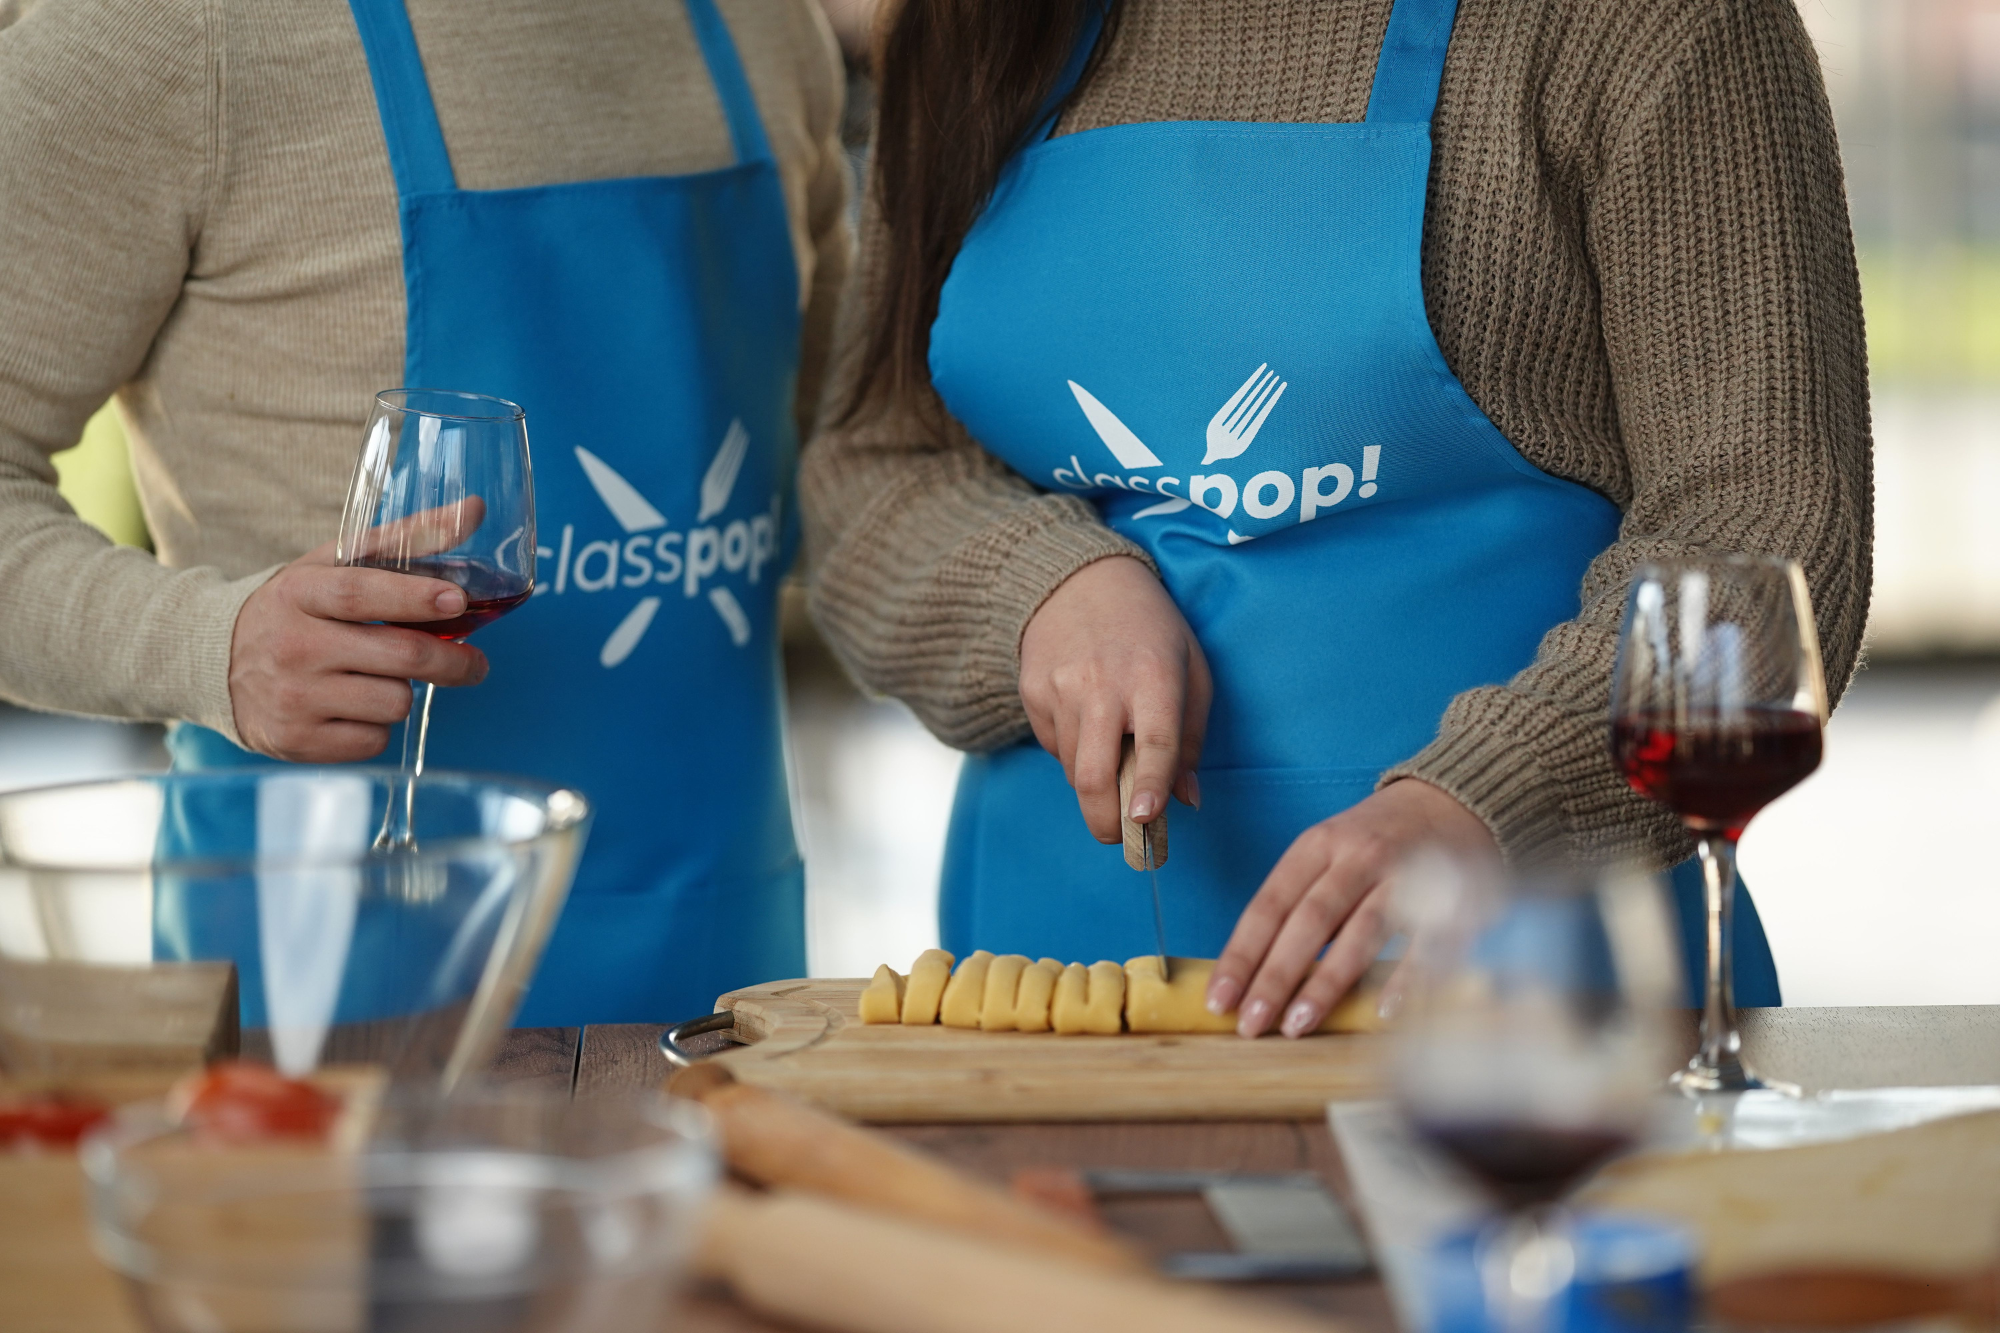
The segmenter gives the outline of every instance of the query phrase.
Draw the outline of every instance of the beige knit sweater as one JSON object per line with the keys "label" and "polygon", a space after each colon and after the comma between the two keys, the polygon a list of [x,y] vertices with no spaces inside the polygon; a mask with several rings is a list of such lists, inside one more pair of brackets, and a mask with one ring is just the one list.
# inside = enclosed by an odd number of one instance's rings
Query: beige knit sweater
{"label": "beige knit sweater", "polygon": [[[1451,793],[1486,820],[1510,855],[1683,854],[1686,842],[1669,816],[1628,791],[1605,753],[1608,682],[1628,575],[1643,559],[1701,550],[1751,550],[1795,555],[1808,570],[1829,680],[1837,695],[1856,665],[1870,587],[1870,437],[1861,309],[1837,147],[1814,53],[1789,0],[1462,0],[1438,105],[1423,261],[1426,305],[1447,360],[1479,405],[1533,464],[1609,496],[1624,512],[1622,536],[1587,572],[1578,617],[1549,632],[1534,663],[1511,681],[1456,698],[1431,745],[1384,776],[1420,776]],[[803,490],[817,623],[864,684],[907,701],[942,739],[966,749],[996,748],[1028,734],[1018,688],[1018,642],[1028,619],[1060,581],[1089,561],[1138,549],[1109,531],[1081,499],[1038,492],[949,423],[940,433],[906,409],[821,435],[806,455]],[[1103,68],[1058,132],[1162,120],[1349,121],[1362,119],[1391,0],[1128,0],[1125,25]],[[862,318],[880,228],[864,220],[861,274],[849,323]]]}
{"label": "beige knit sweater", "polygon": [[[367,66],[346,0],[0,0],[0,697],[39,707],[129,717],[192,719],[235,736],[225,671],[240,604],[274,567],[333,537],[373,393],[403,381],[405,313],[397,203]],[[719,105],[680,0],[407,0],[459,185],[481,189],[714,169],[734,159]],[[783,176],[807,321],[801,391],[814,394],[848,257],[845,162],[837,137],[843,78],[837,49],[813,0],[719,0],[744,62]],[[109,546],[59,499],[48,455],[75,443],[85,419],[116,390],[131,433],[136,478],[160,556]]]}

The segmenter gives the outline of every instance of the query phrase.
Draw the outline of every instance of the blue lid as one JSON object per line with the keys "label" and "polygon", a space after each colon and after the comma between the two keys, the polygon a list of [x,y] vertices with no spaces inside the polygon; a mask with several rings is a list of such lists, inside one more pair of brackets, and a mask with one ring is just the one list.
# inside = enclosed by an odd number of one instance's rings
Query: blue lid
{"label": "blue lid", "polygon": [[[1587,1214],[1572,1218],[1571,1240],[1575,1250],[1576,1277],[1553,1313],[1551,1333],[1682,1333],[1693,1326],[1695,1310],[1694,1270],[1697,1250],[1687,1230],[1661,1220],[1629,1214]],[[1431,1311],[1431,1333],[1500,1333],[1499,1324],[1485,1317],[1483,1294],[1474,1255],[1482,1227],[1449,1232],[1433,1246],[1425,1265],[1425,1299]]]}

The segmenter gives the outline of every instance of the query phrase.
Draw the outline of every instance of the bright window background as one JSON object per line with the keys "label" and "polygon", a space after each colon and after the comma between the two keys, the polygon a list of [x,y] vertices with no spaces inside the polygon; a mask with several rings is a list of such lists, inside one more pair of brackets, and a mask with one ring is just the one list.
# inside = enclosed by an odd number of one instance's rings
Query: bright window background
{"label": "bright window background", "polygon": [[[2000,971],[1989,960],[2000,933],[2000,872],[1990,847],[2000,826],[2000,399],[2000,0],[1800,0],[1821,56],[1842,137],[1869,321],[1877,444],[1877,567],[1869,662],[1833,720],[1824,768],[1761,817],[1744,840],[1743,863],[1772,937],[1792,1004],[2000,1003]],[[791,651],[793,746],[802,839],[808,856],[811,965],[817,975],[864,975],[882,960],[901,964],[935,939],[935,885],[958,760],[897,704],[860,698],[801,630]],[[0,787],[162,765],[157,729],[30,715],[0,708]],[[94,420],[84,447],[60,459],[66,491],[86,516],[134,545],[144,543],[115,415]]]}

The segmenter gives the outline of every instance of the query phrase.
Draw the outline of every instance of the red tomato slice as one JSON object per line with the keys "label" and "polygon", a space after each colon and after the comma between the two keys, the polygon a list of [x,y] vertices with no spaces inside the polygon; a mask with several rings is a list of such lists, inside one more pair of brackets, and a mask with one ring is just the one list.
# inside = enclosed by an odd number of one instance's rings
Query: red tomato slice
{"label": "red tomato slice", "polygon": [[101,1103],[60,1093],[52,1093],[14,1101],[0,1102],[0,1147],[22,1152],[53,1148],[72,1149],[86,1132],[109,1115],[109,1108]]}
{"label": "red tomato slice", "polygon": [[219,1062],[179,1085],[168,1100],[181,1122],[212,1137],[236,1143],[275,1138],[324,1138],[341,1110],[339,1099],[309,1083],[285,1077],[267,1065],[245,1061]]}

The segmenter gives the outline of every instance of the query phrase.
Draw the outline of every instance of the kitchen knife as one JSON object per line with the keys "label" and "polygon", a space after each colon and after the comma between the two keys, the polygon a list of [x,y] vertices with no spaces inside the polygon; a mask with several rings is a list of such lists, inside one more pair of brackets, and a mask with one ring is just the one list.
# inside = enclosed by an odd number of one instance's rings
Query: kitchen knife
{"label": "kitchen knife", "polygon": [[1163,980],[1171,981],[1170,965],[1165,942],[1163,915],[1157,872],[1168,856],[1168,835],[1167,814],[1164,808],[1149,822],[1142,824],[1131,819],[1128,813],[1136,770],[1136,749],[1133,736],[1124,737],[1119,779],[1119,794],[1124,855],[1127,865],[1134,869],[1146,871],[1149,877],[1156,939]]}

